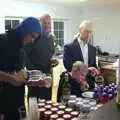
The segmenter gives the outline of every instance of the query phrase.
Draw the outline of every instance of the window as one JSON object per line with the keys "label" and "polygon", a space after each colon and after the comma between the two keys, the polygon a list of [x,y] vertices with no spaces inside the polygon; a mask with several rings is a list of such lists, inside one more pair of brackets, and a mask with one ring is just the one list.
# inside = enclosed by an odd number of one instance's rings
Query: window
{"label": "window", "polygon": [[54,30],[53,30],[56,37],[58,41],[58,44],[61,46],[65,45],[64,44],[64,22],[62,21],[54,21],[53,24]]}
{"label": "window", "polygon": [[19,24],[19,20],[5,20],[5,31],[11,30],[10,29],[15,27],[15,26]]}
{"label": "window", "polygon": [[12,28],[13,28],[21,22],[24,18],[22,17],[18,17],[10,16],[6,16],[5,19],[4,23],[5,21],[5,31],[7,31],[11,29]]}

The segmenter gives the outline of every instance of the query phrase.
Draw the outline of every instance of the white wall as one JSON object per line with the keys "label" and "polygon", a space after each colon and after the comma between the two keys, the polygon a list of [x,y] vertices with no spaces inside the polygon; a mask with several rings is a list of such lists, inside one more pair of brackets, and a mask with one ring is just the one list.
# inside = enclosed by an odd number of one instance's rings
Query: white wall
{"label": "white wall", "polygon": [[112,53],[118,53],[120,48],[120,5],[109,5],[111,6],[107,6],[93,7],[94,6],[88,7],[88,6],[83,8],[82,11],[82,19],[85,20],[83,19],[88,19],[92,21],[93,22],[94,34],[94,44],[96,45],[100,45],[102,49],[102,50]]}
{"label": "white wall", "polygon": [[4,2],[0,1],[0,11],[2,11],[0,15],[0,32],[4,32],[4,17],[7,16],[19,16],[23,17],[32,16],[39,17],[42,13],[46,13],[46,12],[50,14],[51,15],[53,19],[62,19],[66,21],[65,24],[65,43],[71,41],[73,37],[74,32],[79,23],[81,19],[81,14],[80,14],[81,12],[79,8],[77,12],[76,13],[76,9],[72,7],[68,6],[69,7],[65,6],[55,5],[49,4],[51,5],[36,3],[19,2],[11,0],[6,0],[2,1]]}
{"label": "white wall", "polygon": [[32,16],[38,17],[43,13],[49,13],[52,17],[54,19],[61,19],[65,20],[65,43],[67,43],[71,41],[76,30],[81,21],[81,20],[88,19],[93,21],[94,31],[94,44],[96,45],[100,45],[103,50],[106,51],[113,53],[118,53],[120,46],[119,34],[120,28],[120,9],[119,5],[103,6],[97,7],[99,6],[82,6],[78,7],[74,6],[68,6],[48,4],[32,3],[19,2],[12,0],[6,0],[2,1],[2,0],[0,2],[0,12],[1,10],[0,19],[0,33],[5,31],[4,28],[4,22],[5,16],[19,16],[23,17]]}

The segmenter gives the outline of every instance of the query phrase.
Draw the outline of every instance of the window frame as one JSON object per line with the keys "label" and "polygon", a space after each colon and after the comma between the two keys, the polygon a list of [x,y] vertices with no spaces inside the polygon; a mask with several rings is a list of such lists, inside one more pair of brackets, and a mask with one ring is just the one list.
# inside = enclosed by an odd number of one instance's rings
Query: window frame
{"label": "window frame", "polygon": [[[56,39],[58,40],[58,44],[62,47],[64,46],[64,42],[65,42],[65,22],[66,20],[63,19],[53,19],[52,25],[51,26],[52,26],[52,31],[54,35],[57,36],[55,35],[55,31],[58,31],[59,32],[62,31],[63,32],[63,38],[61,37],[60,38],[58,37],[58,38],[56,37]],[[61,29],[54,29],[54,22],[62,22],[63,23],[63,29],[62,30]],[[59,39],[63,39],[62,43],[63,42],[62,45],[60,45],[60,40]],[[59,38],[59,39],[58,38]]]}
{"label": "window frame", "polygon": [[[5,21],[6,20],[10,20],[11,22],[11,27],[12,29],[13,25],[12,21],[15,20],[19,20],[19,24],[25,17],[12,16],[5,16],[4,23],[4,28],[6,24]],[[8,31],[5,27],[5,32]]]}

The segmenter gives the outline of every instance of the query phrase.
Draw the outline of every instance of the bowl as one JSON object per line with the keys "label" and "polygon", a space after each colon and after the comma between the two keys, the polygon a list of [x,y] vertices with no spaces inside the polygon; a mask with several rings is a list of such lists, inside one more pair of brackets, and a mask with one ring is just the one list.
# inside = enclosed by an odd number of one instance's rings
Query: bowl
{"label": "bowl", "polygon": [[87,92],[83,92],[82,95],[83,97],[88,98],[93,98],[93,96],[94,92],[90,91],[85,91]]}

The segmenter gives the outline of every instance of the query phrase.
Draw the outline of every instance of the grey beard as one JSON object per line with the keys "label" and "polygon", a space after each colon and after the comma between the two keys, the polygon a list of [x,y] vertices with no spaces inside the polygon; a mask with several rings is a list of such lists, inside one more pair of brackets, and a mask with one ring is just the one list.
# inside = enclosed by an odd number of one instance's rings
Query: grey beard
{"label": "grey beard", "polygon": [[83,42],[84,46],[87,44],[88,44],[88,40],[80,40]]}
{"label": "grey beard", "polygon": [[48,36],[50,32],[43,31],[43,34],[47,36]]}
{"label": "grey beard", "polygon": [[47,37],[45,38],[49,38],[53,35],[52,34],[51,32],[44,32],[43,34]]}

